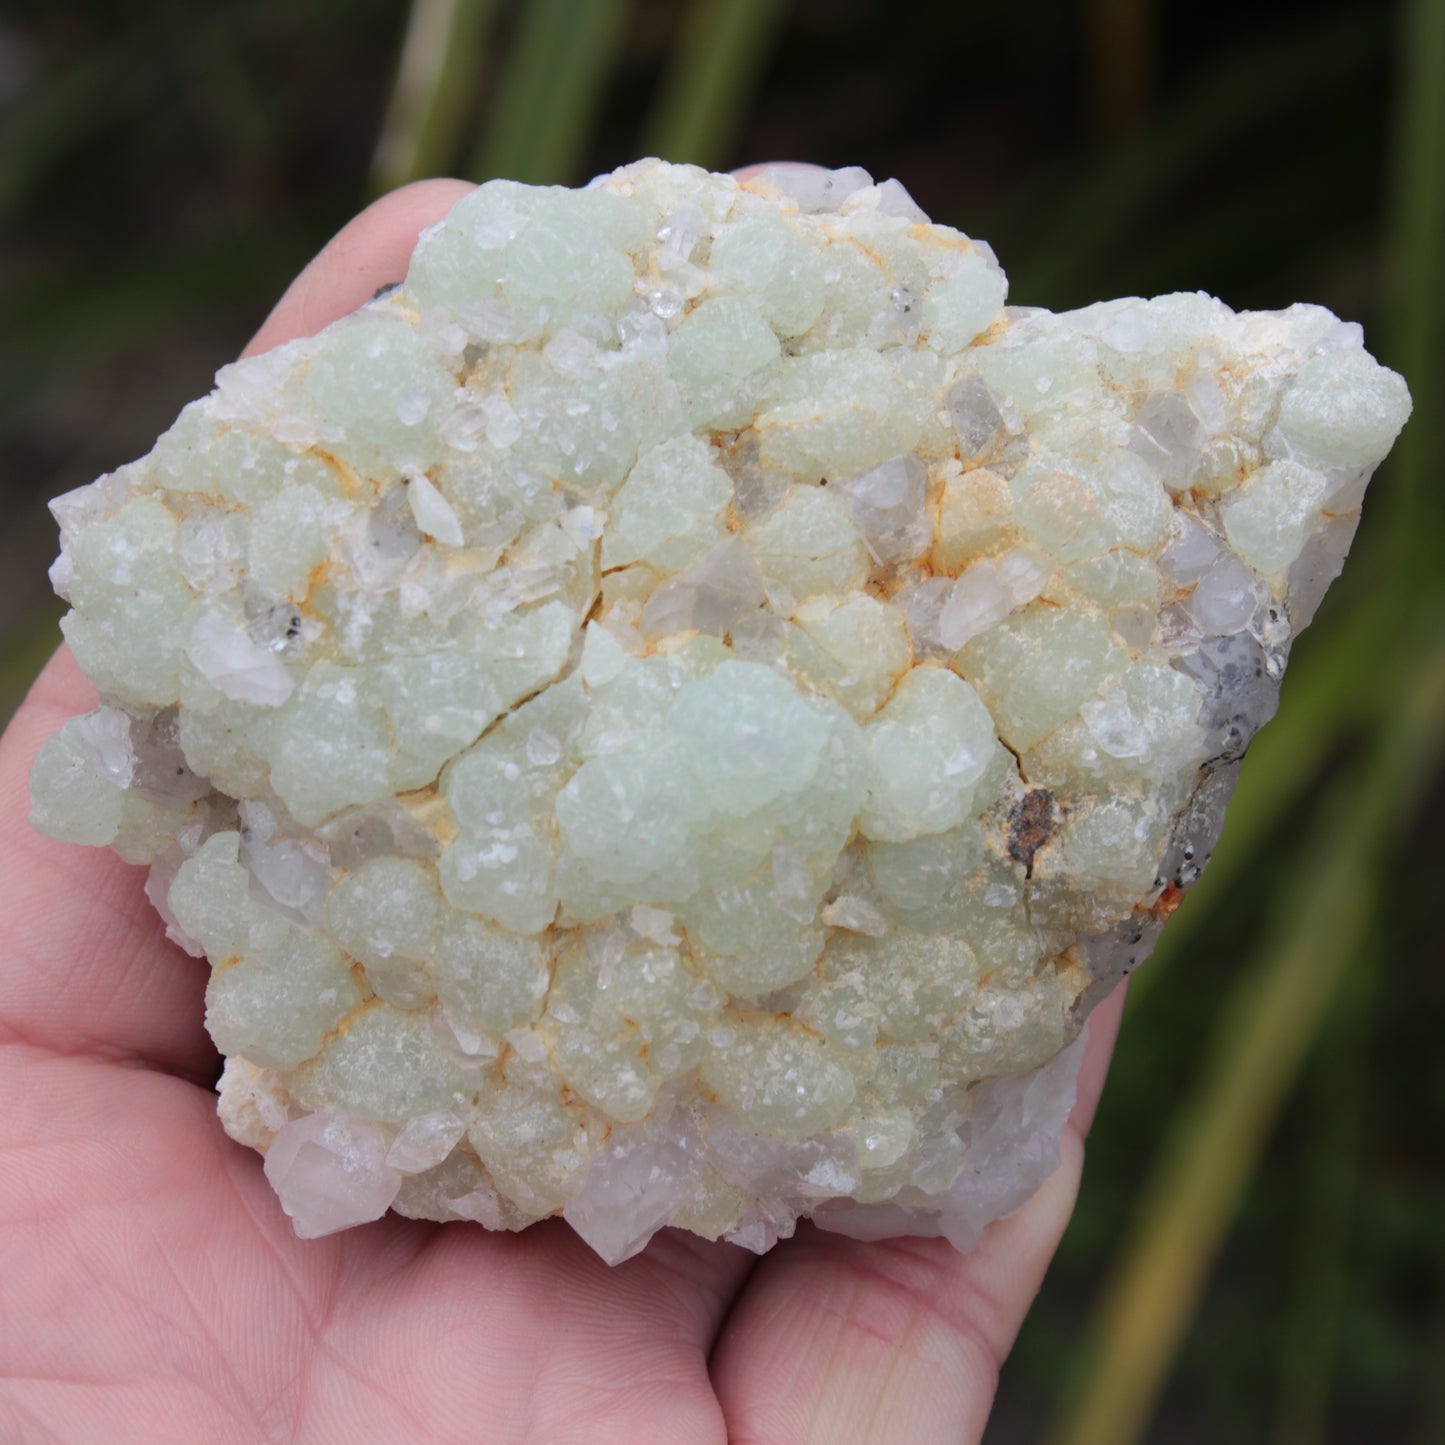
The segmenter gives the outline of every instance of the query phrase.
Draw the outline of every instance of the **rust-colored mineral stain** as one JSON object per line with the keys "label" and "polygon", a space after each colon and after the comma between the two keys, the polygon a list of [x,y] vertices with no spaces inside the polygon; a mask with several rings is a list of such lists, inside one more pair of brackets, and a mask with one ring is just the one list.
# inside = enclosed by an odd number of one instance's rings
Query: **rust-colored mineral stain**
{"label": "rust-colored mineral stain", "polygon": [[1152,911],[1162,918],[1168,919],[1179,906],[1185,895],[1185,890],[1172,884],[1165,887],[1154,904]]}
{"label": "rust-colored mineral stain", "polygon": [[1028,791],[1014,807],[1009,816],[1009,855],[1025,866],[1026,878],[1031,878],[1034,857],[1052,838],[1054,830],[1054,799],[1051,790],[1039,788]]}

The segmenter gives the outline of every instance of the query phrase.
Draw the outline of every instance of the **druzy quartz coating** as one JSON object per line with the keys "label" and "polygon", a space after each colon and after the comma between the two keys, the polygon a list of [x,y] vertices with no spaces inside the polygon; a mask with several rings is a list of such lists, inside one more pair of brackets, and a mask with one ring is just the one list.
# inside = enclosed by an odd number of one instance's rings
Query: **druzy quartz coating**
{"label": "druzy quartz coating", "polygon": [[1314,306],[1239,315],[1202,293],[1108,302],[1063,315],[1005,305],[1006,280],[989,247],[926,220],[899,185],[858,172],[766,171],[746,182],[646,160],[575,191],[489,182],[421,237],[404,283],[320,334],[226,368],[144,458],[58,500],[66,639],[105,701],[45,744],[32,776],[37,827],[150,866],[149,892],[176,942],[211,961],[206,1024],[224,1055],[219,1114],[231,1136],[265,1153],[265,1171],[303,1236],[397,1213],[512,1230],[560,1212],[606,1260],[624,1260],[666,1223],[764,1251],[804,1217],[849,1235],[942,1234],[965,1250],[1053,1169],[1088,1011],[1141,957],[1210,854],[1244,749],[1273,711],[1288,649],[1344,560],[1366,483],[1410,412],[1405,383],[1365,354],[1359,329]]}

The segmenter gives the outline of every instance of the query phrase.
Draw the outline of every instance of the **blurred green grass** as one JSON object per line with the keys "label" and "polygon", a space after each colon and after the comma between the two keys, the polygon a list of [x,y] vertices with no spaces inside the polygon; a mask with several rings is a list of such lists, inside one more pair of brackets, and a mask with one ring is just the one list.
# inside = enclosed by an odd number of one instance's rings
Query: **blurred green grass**
{"label": "blurred green grass", "polygon": [[1209,7],[1098,0],[1009,9],[825,0],[228,0],[205,9],[141,0],[123,10],[91,0],[0,22],[0,218],[18,242],[0,255],[0,422],[14,527],[0,597],[0,714],[13,707],[56,637],[42,578],[52,544],[37,503],[139,452],[240,344],[299,264],[371,194],[419,175],[445,172],[571,183],[648,151],[718,166],[786,156],[898,174],[932,213],[996,244],[1018,303],[1062,307],[1132,290],[1211,289],[1239,308],[1317,299],[1366,324],[1372,347],[1411,380],[1417,413],[1377,482],[1353,563],[1293,659],[1280,716],[1252,751],[1218,858],[1138,980],[1074,1225],[1005,1375],[989,1439],[1068,1442],[1445,1440],[1445,1250],[1440,1243],[1445,1077],[1436,1040],[1445,1009],[1440,922],[1433,906],[1445,653],[1440,486],[1445,155],[1445,2]]}

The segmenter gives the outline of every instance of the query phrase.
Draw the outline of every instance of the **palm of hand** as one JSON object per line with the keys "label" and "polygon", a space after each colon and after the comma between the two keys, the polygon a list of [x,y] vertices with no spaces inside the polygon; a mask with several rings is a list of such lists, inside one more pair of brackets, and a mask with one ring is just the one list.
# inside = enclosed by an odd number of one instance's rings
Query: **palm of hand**
{"label": "palm of hand", "polygon": [[[282,1441],[730,1441],[978,1439],[998,1369],[1066,1222],[1117,1011],[1099,1019],[1062,1168],[1025,1211],[998,1226],[966,1260],[940,1240],[864,1245],[804,1229],[764,1260],[668,1229],[637,1259],[609,1270],[559,1221],[512,1236],[390,1218],[322,1241],[297,1241],[251,1153],[225,1139],[214,1116],[215,1055],[201,1026],[205,968],[169,944],[141,891],[141,873],[108,855],[54,844],[28,832],[26,775],[37,746],[64,718],[93,704],[93,694],[64,651],[53,661],[0,745],[0,872],[8,886],[0,949],[0,1434],[5,1440]],[[402,270],[416,235],[456,199],[457,183],[433,182],[394,194],[353,223],[299,279],[253,345],[258,347],[323,326]]]}

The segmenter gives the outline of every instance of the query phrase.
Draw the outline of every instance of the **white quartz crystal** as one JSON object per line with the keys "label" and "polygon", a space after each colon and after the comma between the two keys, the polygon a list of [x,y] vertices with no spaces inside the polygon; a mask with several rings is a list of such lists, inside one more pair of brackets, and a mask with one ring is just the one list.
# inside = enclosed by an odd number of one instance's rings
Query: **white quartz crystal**
{"label": "white quartz crystal", "polygon": [[151,865],[150,891],[176,941],[211,960],[206,1022],[224,1054],[221,1122],[255,1149],[299,1233],[310,1237],[397,1212],[511,1230],[559,1213],[608,1261],[625,1259],[668,1223],[763,1251],[806,1218],[857,1237],[938,1233],[965,1250],[1055,1167],[1089,1010],[1139,961],[1213,847],[1240,756],[1274,709],[1287,652],[1348,550],[1365,484],[1410,412],[1405,384],[1363,352],[1359,331],[1313,307],[1240,315],[1203,294],[1111,301],[1063,315],[1004,306],[1006,281],[989,247],[926,220],[898,182],[772,167],[747,182],[647,160],[574,191],[489,182],[422,236],[403,283],[315,336],[227,368],[145,457],[56,502],[68,642],[105,701],[42,748],[32,779],[37,827]]}

